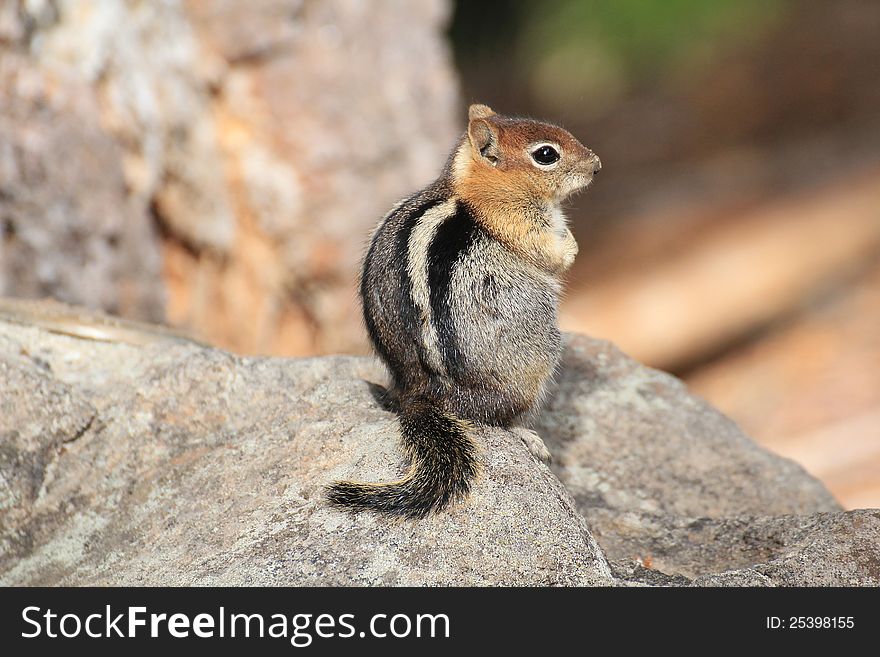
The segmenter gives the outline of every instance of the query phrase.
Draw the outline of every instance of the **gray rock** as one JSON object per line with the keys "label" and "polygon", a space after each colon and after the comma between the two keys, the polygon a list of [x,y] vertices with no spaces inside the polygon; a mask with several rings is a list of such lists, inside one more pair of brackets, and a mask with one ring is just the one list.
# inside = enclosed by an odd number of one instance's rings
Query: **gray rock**
{"label": "gray rock", "polygon": [[567,338],[564,365],[558,377],[558,389],[534,425],[554,456],[555,471],[574,496],[582,512],[592,518],[598,511],[660,513],[694,517],[726,517],[745,514],[758,515],[793,514],[840,510],[839,506],[827,490],[797,464],[767,451],[753,442],[730,420],[701,399],[688,393],[683,383],[671,375],[645,367],[624,355],[611,343],[574,335]]}
{"label": "gray rock", "polygon": [[704,575],[695,579],[693,584],[703,586],[760,585],[771,586],[880,586],[880,509],[835,513],[824,513],[811,516],[788,516],[708,523],[702,530],[698,549],[712,559],[721,554],[737,554],[742,563],[751,565],[722,573]]}
{"label": "gray rock", "polygon": [[[382,371],[369,359],[346,357],[308,359],[243,358],[157,334],[155,342],[143,346],[55,335],[34,327],[0,323],[0,355],[14,359],[16,376],[0,389],[4,449],[23,450],[35,436],[45,436],[37,446],[50,456],[32,462],[29,482],[41,482],[38,494],[15,498],[15,513],[3,521],[0,580],[4,584],[182,584],[607,585],[614,584],[608,565],[563,487],[546,467],[534,459],[520,437],[502,430],[483,430],[478,438],[485,457],[485,470],[468,501],[424,521],[391,520],[367,514],[353,515],[328,507],[321,494],[323,485],[341,476],[390,481],[403,467],[395,442],[396,419],[377,405],[367,381],[382,381]],[[2,460],[3,478],[16,477],[19,462]]]}
{"label": "gray rock", "polygon": [[322,486],[337,478],[391,481],[404,467],[395,440],[397,421],[375,401],[373,390],[385,375],[372,359],[347,357],[305,359],[241,358],[153,329],[123,322],[91,319],[83,311],[49,303],[16,310],[8,303],[0,329],[0,584],[240,584],[711,585],[877,585],[880,581],[880,510],[841,512],[825,490],[798,467],[755,446],[728,421],[669,377],[640,367],[605,343],[570,336],[558,388],[538,424],[562,482],[544,465],[547,455],[536,434],[524,429],[479,431],[485,469],[469,499],[427,520],[413,521],[342,512],[324,503]]}
{"label": "gray rock", "polygon": [[93,422],[97,412],[83,397],[45,371],[43,362],[15,354],[2,354],[0,358],[0,378],[3,382],[3,392],[0,396],[0,523],[5,526],[25,514],[38,496],[48,467],[64,444],[77,439]]}
{"label": "gray rock", "polygon": [[655,534],[652,523],[669,523],[669,519],[724,518],[751,515],[804,514],[841,509],[824,487],[796,464],[756,445],[731,421],[701,399],[689,394],[681,380],[638,364],[609,343],[580,336],[569,336],[556,392],[534,424],[553,456],[553,470],[571,493],[611,559],[630,559],[650,554]]}
{"label": "gray rock", "polygon": [[[621,561],[613,563],[615,575],[624,580],[636,582],[651,582],[658,572],[671,578],[668,584],[683,584],[692,579],[695,585],[827,586],[880,585],[880,510],[858,510],[845,512],[759,517],[746,516],[722,519],[681,517],[624,513],[613,523],[606,523],[606,531],[600,542],[606,553],[636,557],[639,561]],[[650,564],[650,569],[640,567],[640,563]]]}
{"label": "gray rock", "polygon": [[571,493],[620,580],[643,584],[680,585],[693,578],[697,585],[734,586],[875,584],[880,563],[877,511],[841,512],[838,504],[822,485],[796,464],[755,445],[735,424],[702,400],[687,393],[684,385],[672,376],[639,365],[610,344],[580,336],[569,336],[557,391],[534,425],[553,455],[553,470]]}

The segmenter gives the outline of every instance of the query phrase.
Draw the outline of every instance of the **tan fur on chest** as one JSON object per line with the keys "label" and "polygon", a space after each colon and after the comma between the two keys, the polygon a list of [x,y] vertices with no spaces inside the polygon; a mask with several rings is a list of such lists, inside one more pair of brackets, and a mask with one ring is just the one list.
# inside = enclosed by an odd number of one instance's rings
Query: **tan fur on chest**
{"label": "tan fur on chest", "polygon": [[[578,249],[559,204],[569,194],[587,186],[600,166],[598,158],[566,131],[556,126],[528,120],[499,117],[484,105],[471,108],[468,132],[458,146],[450,167],[454,191],[472,210],[487,232],[513,252],[545,271],[559,274],[569,268]],[[559,156],[559,161],[543,167],[533,159],[532,150],[549,145]]]}

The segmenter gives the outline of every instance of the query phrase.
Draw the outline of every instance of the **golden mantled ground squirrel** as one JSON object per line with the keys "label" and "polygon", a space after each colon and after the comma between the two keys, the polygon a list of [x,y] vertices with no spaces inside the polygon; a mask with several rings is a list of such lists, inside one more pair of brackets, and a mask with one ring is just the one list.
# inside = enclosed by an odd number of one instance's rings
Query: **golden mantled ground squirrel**
{"label": "golden mantled ground squirrel", "polygon": [[539,405],[562,352],[557,316],[562,274],[571,266],[578,249],[559,204],[572,193],[588,186],[601,165],[598,157],[565,130],[550,124],[498,115],[485,105],[471,105],[467,130],[450,156],[440,177],[430,186],[395,206],[376,228],[363,264],[360,287],[365,323],[375,350],[390,371],[392,383],[388,392],[399,415],[403,447],[412,465],[401,480],[385,484],[337,482],[328,487],[328,499],[341,506],[419,517],[440,509],[467,493],[478,468],[477,450],[471,436],[475,423],[507,427]]}

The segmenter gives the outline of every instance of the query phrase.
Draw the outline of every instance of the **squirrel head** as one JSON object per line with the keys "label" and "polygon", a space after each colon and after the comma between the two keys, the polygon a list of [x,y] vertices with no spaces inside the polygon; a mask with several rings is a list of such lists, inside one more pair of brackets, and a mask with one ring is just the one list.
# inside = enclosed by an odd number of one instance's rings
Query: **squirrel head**
{"label": "squirrel head", "polygon": [[567,131],[557,126],[528,119],[515,118],[498,115],[486,105],[474,104],[469,107],[467,132],[456,153],[453,169],[453,179],[463,196],[477,202],[483,201],[496,205],[505,201],[518,204],[532,202],[557,204],[574,192],[587,187],[601,166],[599,158]]}

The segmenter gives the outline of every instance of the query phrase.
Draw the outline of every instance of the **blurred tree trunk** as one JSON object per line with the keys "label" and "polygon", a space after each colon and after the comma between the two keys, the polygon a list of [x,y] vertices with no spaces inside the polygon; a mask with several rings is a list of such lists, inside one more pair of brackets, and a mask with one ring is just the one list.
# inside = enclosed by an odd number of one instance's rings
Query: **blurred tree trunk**
{"label": "blurred tree trunk", "polygon": [[246,3],[223,0],[97,2],[93,0],[4,1],[0,10],[0,208],[3,234],[0,255],[0,295],[51,296],[132,316],[167,320],[237,351],[299,354],[360,349],[363,343],[354,287],[362,247],[370,229],[393,201],[435,177],[456,131],[457,86],[443,32],[449,10],[446,0],[371,3],[264,0]]}

